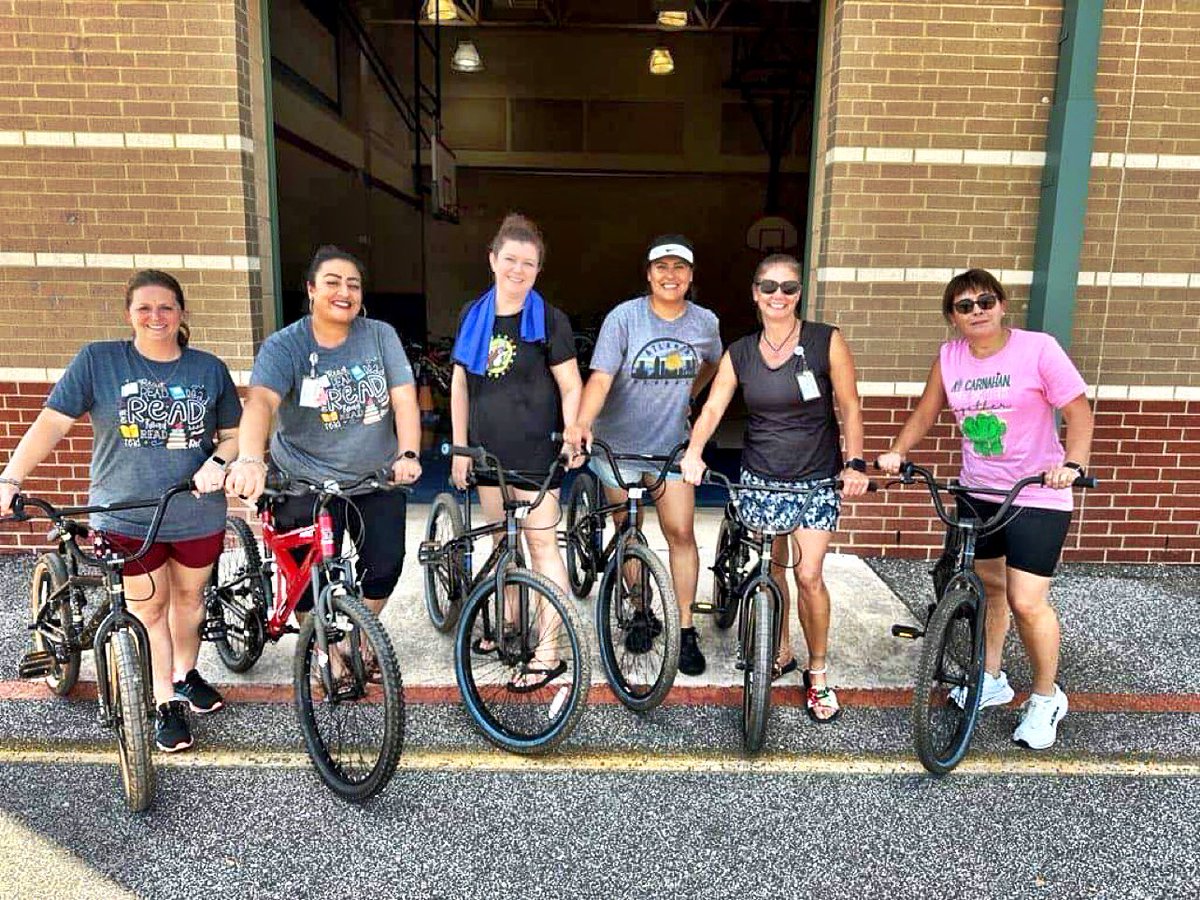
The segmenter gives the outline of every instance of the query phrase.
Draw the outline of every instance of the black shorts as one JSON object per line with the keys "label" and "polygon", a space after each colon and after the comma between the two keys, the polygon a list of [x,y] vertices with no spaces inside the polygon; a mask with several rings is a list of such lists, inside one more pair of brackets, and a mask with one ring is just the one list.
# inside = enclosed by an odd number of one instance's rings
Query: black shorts
{"label": "black shorts", "polygon": [[[1005,558],[1008,567],[1049,578],[1054,575],[1071,521],[1071,511],[1018,506],[1014,505],[1006,516],[1005,524],[993,533],[977,538],[976,559]],[[959,517],[971,515],[982,520],[990,518],[999,508],[1001,504],[973,497],[958,496],[956,500]]]}
{"label": "black shorts", "polygon": [[[506,487],[533,492],[537,491],[546,474],[545,469],[541,472],[521,472],[526,478],[519,481],[506,478]],[[486,487],[499,487],[499,480],[494,474],[485,469],[477,471],[474,475],[474,479],[477,486]],[[566,473],[559,467],[550,483],[548,491],[558,490],[561,486]]]}
{"label": "black shorts", "polygon": [[[355,567],[361,579],[364,596],[373,599],[388,598],[399,580],[405,553],[406,494],[396,490],[375,492],[354,497],[350,500],[357,511],[347,509],[348,500],[335,497],[328,505],[335,527],[335,546],[340,548],[347,528],[358,555]],[[273,510],[275,526],[280,532],[312,524],[314,520],[315,499],[311,497],[286,497],[275,501]],[[298,602],[297,609],[301,611],[311,610],[313,601],[310,588]],[[292,552],[299,562],[304,553]]]}

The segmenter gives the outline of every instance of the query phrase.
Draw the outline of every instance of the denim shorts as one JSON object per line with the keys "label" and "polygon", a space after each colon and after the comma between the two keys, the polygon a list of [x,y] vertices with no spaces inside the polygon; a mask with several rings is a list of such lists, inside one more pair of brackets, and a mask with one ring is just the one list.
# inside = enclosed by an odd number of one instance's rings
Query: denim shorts
{"label": "denim shorts", "polygon": [[811,489],[809,494],[760,491],[738,491],[736,502],[740,516],[753,529],[778,533],[789,533],[799,528],[831,532],[837,531],[842,499],[832,487],[825,486],[812,489],[813,485],[828,479],[791,481],[767,479],[743,468],[739,480],[744,484],[765,487],[779,487],[793,489]]}
{"label": "denim shorts", "polygon": [[[640,484],[644,475],[652,479],[656,479],[661,471],[661,463],[647,462],[635,460],[618,460],[622,478],[629,484],[636,486]],[[598,454],[590,457],[589,466],[604,486],[613,489],[623,489],[610,466],[606,457]],[[671,472],[666,475],[666,481],[677,481],[682,479],[680,472]]]}

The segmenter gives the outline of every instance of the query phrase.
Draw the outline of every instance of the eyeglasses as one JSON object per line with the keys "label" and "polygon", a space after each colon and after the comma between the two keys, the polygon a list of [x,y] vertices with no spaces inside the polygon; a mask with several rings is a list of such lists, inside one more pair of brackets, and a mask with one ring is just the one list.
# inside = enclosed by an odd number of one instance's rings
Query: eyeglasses
{"label": "eyeglasses", "polygon": [[755,282],[755,285],[761,293],[769,295],[774,293],[779,290],[782,290],[784,294],[791,296],[799,293],[801,289],[801,282],[796,280],[780,282],[772,280],[765,279]]}
{"label": "eyeglasses", "polygon": [[952,306],[955,311],[962,315],[970,314],[976,305],[983,311],[991,310],[1000,300],[995,294],[988,293],[984,293],[973,299],[965,298],[954,302]]}

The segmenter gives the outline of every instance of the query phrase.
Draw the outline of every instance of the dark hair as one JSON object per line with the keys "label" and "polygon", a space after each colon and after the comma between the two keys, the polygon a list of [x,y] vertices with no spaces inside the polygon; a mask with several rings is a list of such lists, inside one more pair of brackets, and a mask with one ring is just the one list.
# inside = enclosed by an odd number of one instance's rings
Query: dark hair
{"label": "dark hair", "polygon": [[366,269],[360,260],[352,254],[334,245],[322,245],[317,249],[308,267],[305,278],[305,287],[310,284],[315,284],[317,273],[323,264],[332,260],[342,260],[350,263],[356,267],[363,281],[366,281]]}
{"label": "dark hair", "polygon": [[799,281],[802,275],[802,267],[798,260],[794,257],[788,254],[777,253],[767,256],[760,262],[756,269],[753,277],[753,281],[758,282],[765,271],[772,266],[777,265],[785,265],[793,269]]}
{"label": "dark hair", "polygon": [[972,268],[952,278],[947,284],[943,294],[942,305],[943,316],[948,321],[952,321],[952,311],[955,297],[967,291],[986,292],[994,293],[1002,304],[1006,304],[1008,299],[1005,290],[998,280],[989,272],[982,269]]}
{"label": "dark hair", "polygon": [[492,254],[498,254],[505,242],[510,241],[533,244],[537,247],[539,269],[543,268],[545,257],[545,244],[539,227],[529,218],[519,213],[509,213],[505,217],[490,244],[489,249]]}
{"label": "dark hair", "polygon": [[[127,283],[125,295],[125,310],[130,309],[135,291],[143,287],[152,286],[166,288],[172,292],[182,312],[186,309],[184,293],[179,281],[167,272],[151,269],[139,271],[132,276]],[[186,322],[181,321],[177,335],[177,342],[181,348],[186,348],[190,339],[190,329]]]}

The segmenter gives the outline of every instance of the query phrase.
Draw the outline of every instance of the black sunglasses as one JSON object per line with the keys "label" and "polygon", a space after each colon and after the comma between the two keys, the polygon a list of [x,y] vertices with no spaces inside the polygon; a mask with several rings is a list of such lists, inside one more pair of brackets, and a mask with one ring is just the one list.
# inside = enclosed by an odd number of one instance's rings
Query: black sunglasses
{"label": "black sunglasses", "polygon": [[980,310],[986,311],[991,309],[999,302],[999,298],[994,294],[988,293],[984,293],[973,299],[965,298],[954,302],[952,306],[955,311],[962,315],[966,315],[972,312],[973,309],[977,304]]}
{"label": "black sunglasses", "polygon": [[796,280],[778,282],[773,280],[764,279],[754,283],[762,294],[772,294],[781,289],[784,294],[791,296],[800,292],[801,288],[801,282]]}

